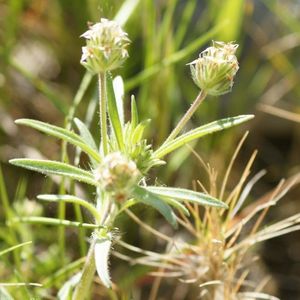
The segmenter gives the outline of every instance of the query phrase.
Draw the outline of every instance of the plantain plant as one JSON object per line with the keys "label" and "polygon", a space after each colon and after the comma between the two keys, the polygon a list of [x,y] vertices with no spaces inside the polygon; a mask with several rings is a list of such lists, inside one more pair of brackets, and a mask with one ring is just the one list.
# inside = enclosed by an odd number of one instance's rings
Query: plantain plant
{"label": "plantain plant", "polygon": [[[140,203],[156,209],[176,230],[177,224],[176,211],[189,216],[189,210],[183,205],[185,201],[203,205],[226,209],[226,204],[210,195],[182,188],[161,186],[149,186],[149,170],[167,163],[165,156],[192,141],[207,135],[239,124],[251,119],[254,115],[244,115],[218,120],[183,133],[181,132],[199,106],[208,95],[221,95],[231,91],[234,77],[239,67],[235,52],[238,46],[232,43],[214,42],[212,46],[202,52],[198,58],[190,64],[193,80],[201,90],[190,108],[184,115],[164,142],[155,150],[144,136],[145,129],[149,124],[149,119],[140,121],[134,96],[131,97],[131,118],[125,123],[123,104],[116,95],[123,91],[116,91],[112,75],[125,61],[128,57],[127,47],[130,42],[126,32],[114,21],[102,19],[99,23],[92,25],[82,36],[86,41],[86,46],[82,48],[81,64],[93,75],[98,76],[99,88],[100,141],[99,146],[86,124],[77,118],[72,118],[72,123],[77,130],[77,134],[70,126],[63,128],[32,119],[19,119],[15,123],[31,127],[74,146],[78,153],[85,152],[89,159],[88,169],[80,166],[79,159],[73,165],[66,161],[59,161],[21,158],[9,160],[11,164],[48,175],[57,175],[92,186],[94,190],[95,199],[82,199],[75,194],[44,194],[36,197],[40,200],[61,203],[70,203],[81,206],[92,216],[90,223],[77,222],[61,219],[38,217],[17,217],[15,221],[44,223],[53,225],[76,226],[92,229],[89,248],[82,271],[74,276],[59,292],[59,298],[76,300],[88,298],[92,281],[96,271],[104,286],[111,289],[112,285],[108,264],[110,251],[115,238],[115,221],[121,213]],[[67,185],[64,190],[69,191]]]}

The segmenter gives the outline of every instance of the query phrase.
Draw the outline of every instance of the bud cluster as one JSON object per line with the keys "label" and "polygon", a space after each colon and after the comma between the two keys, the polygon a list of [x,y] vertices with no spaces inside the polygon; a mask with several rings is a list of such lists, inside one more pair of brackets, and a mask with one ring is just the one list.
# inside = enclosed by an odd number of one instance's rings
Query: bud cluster
{"label": "bud cluster", "polygon": [[94,172],[95,178],[99,183],[101,188],[105,191],[111,193],[118,199],[122,200],[130,191],[139,179],[140,173],[135,163],[119,152],[114,152],[106,156],[101,164]]}
{"label": "bud cluster", "polygon": [[221,95],[230,92],[233,85],[233,79],[239,68],[237,59],[235,55],[236,50],[239,46],[237,44],[220,42],[214,41],[212,46],[200,53],[199,58],[192,62],[190,64],[191,71],[193,79],[196,85],[208,94],[215,96]]}
{"label": "bud cluster", "polygon": [[81,64],[85,66],[87,69],[93,73],[98,73],[112,70],[118,68],[125,60],[128,56],[128,53],[126,49],[130,41],[127,36],[127,33],[123,31],[119,24],[114,21],[109,20],[102,18],[100,22],[90,26],[89,30],[80,36],[86,38],[86,46],[82,47],[82,51]]}

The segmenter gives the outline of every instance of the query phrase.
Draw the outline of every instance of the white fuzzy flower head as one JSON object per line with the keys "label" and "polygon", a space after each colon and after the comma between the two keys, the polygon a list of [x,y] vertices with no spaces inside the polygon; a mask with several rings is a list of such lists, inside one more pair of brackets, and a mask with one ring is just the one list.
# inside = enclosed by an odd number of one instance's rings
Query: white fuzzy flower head
{"label": "white fuzzy flower head", "polygon": [[86,38],[86,46],[82,48],[81,64],[85,66],[90,71],[93,73],[99,73],[115,69],[121,66],[128,56],[128,53],[126,49],[130,41],[127,36],[127,33],[123,31],[120,25],[114,21],[109,20],[102,18],[100,22],[93,25],[84,33],[80,36]]}
{"label": "white fuzzy flower head", "polygon": [[101,188],[105,191],[113,194],[117,200],[123,201],[127,195],[140,178],[140,173],[135,163],[119,152],[114,152],[106,156],[101,164],[94,172],[95,179],[99,182]]}
{"label": "white fuzzy flower head", "polygon": [[239,46],[237,44],[220,42],[214,41],[212,46],[200,53],[199,58],[194,61],[190,63],[192,77],[196,85],[208,94],[215,96],[225,94],[231,91],[233,84],[233,80],[239,68],[237,59],[235,55],[236,50]]}

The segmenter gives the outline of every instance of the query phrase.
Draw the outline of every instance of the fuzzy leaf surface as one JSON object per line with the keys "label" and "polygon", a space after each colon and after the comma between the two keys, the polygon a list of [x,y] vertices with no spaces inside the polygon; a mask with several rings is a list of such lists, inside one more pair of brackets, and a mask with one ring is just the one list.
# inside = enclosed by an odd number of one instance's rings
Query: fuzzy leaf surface
{"label": "fuzzy leaf surface", "polygon": [[241,116],[232,117],[218,120],[205,125],[199,127],[190,131],[163,145],[158,149],[153,153],[157,158],[161,158],[180,147],[194,140],[209,134],[229,128],[237,125],[252,119],[255,115],[239,115]]}
{"label": "fuzzy leaf surface", "polygon": [[74,123],[75,123],[77,128],[79,131],[81,137],[86,144],[90,146],[89,147],[96,151],[98,151],[98,149],[94,139],[91,133],[88,128],[80,119],[76,118],[74,118]]}
{"label": "fuzzy leaf surface", "polygon": [[156,194],[155,194],[147,189],[139,186],[136,186],[133,191],[132,193],[133,195],[138,201],[150,206],[151,206],[160,212],[171,225],[175,228],[177,228],[177,223],[176,216],[171,207],[161,198]]}
{"label": "fuzzy leaf surface", "polygon": [[100,163],[101,159],[100,156],[97,150],[93,149],[90,145],[85,142],[85,140],[75,133],[66,129],[43,122],[37,120],[27,119],[20,119],[15,121],[16,124],[24,125],[38,130],[42,132],[63,140],[78,147],[96,161]]}
{"label": "fuzzy leaf surface", "polygon": [[207,194],[201,193],[186,189],[178,188],[167,187],[163,187],[147,186],[146,189],[153,193],[163,197],[166,197],[176,199],[179,201],[186,201],[195,203],[206,206],[211,206],[223,208],[228,208],[228,206],[223,202]]}
{"label": "fuzzy leaf surface", "polygon": [[99,215],[98,211],[94,205],[85,200],[80,198],[73,195],[63,194],[64,195],[56,194],[42,194],[37,196],[37,198],[40,200],[52,202],[61,202],[77,204],[86,208],[95,218],[97,220],[99,219]]}
{"label": "fuzzy leaf surface", "polygon": [[101,238],[97,238],[95,243],[94,250],[94,254],[97,273],[101,281],[105,287],[110,288],[112,284],[110,276],[109,267],[109,257],[111,249],[112,242],[111,240],[111,236]]}
{"label": "fuzzy leaf surface", "polygon": [[14,165],[21,167],[38,172],[44,174],[48,174],[64,176],[68,177],[81,182],[84,182],[91,185],[97,186],[98,184],[94,177],[92,173],[76,167],[72,166],[68,164],[56,161],[47,160],[31,159],[13,159],[8,162]]}
{"label": "fuzzy leaf surface", "polygon": [[112,78],[110,74],[109,75],[108,73],[106,82],[107,88],[107,96],[108,112],[110,121],[119,147],[122,151],[124,149],[124,145],[123,132],[122,126],[119,114],[116,100],[113,87],[113,83]]}

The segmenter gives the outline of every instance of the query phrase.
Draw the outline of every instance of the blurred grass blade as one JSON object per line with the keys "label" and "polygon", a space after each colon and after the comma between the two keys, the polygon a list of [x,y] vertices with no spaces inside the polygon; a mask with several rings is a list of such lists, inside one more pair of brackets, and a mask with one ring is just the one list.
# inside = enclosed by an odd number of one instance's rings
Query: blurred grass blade
{"label": "blurred grass blade", "polygon": [[112,78],[111,74],[107,74],[107,78],[106,82],[107,86],[107,99],[108,109],[109,119],[111,123],[113,130],[115,136],[119,147],[122,150],[124,150],[124,146],[123,133],[122,127],[118,111],[117,104],[114,92]]}
{"label": "blurred grass blade", "polygon": [[13,213],[10,207],[10,203],[9,198],[4,180],[4,178],[1,166],[0,164],[0,192],[2,207],[1,211],[2,210],[6,219],[8,220]]}
{"label": "blurred grass blade", "polygon": [[66,194],[62,195],[54,194],[42,194],[37,196],[37,198],[40,200],[54,202],[63,202],[77,204],[84,207],[94,216],[96,220],[99,220],[100,217],[98,212],[96,208],[91,204],[87,201],[72,195],[68,195]]}
{"label": "blurred grass blade", "polygon": [[46,278],[42,280],[42,284],[44,288],[49,288],[56,284],[61,280],[66,280],[64,279],[70,275],[70,274],[79,270],[84,263],[86,259],[86,257],[83,257],[79,259],[72,262],[65,266],[63,266],[54,273],[50,274],[51,275],[48,274]]}
{"label": "blurred grass blade", "polygon": [[16,124],[21,125],[29,126],[30,127],[38,130],[42,132],[58,138],[63,140],[69,143],[79,147],[81,149],[97,162],[100,162],[101,160],[100,156],[96,149],[94,149],[89,145],[85,142],[85,140],[75,133],[66,129],[56,126],[45,123],[37,120],[27,119],[20,119],[15,121]]}
{"label": "blurred grass blade", "polygon": [[225,208],[229,208],[226,204],[219,200],[207,194],[202,193],[186,189],[178,188],[163,187],[147,186],[146,189],[153,193],[163,197],[166,197],[176,199],[180,201],[186,201],[195,203],[206,206],[211,206]]}
{"label": "blurred grass blade", "polygon": [[176,49],[178,49],[182,43],[192,19],[193,13],[195,12],[197,3],[199,1],[195,0],[189,0],[191,1],[186,1],[184,5],[185,5],[181,18],[179,22],[180,26],[179,25],[175,36],[175,45]]}
{"label": "blurred grass blade", "polygon": [[176,217],[173,211],[169,205],[165,203],[163,199],[162,199],[156,194],[155,194],[144,188],[139,186],[136,186],[133,191],[133,195],[138,201],[150,206],[151,206],[160,212],[171,225],[175,228],[177,228],[177,222]]}
{"label": "blurred grass blade", "polygon": [[83,77],[80,84],[75,96],[72,104],[69,110],[69,112],[66,118],[66,129],[70,129],[71,127],[71,123],[73,119],[77,108],[81,102],[92,80],[93,76],[90,72],[86,71],[86,72]]}
{"label": "blurred grass blade", "polygon": [[9,161],[13,165],[38,172],[44,174],[56,175],[65,176],[73,179],[79,181],[84,182],[91,185],[97,186],[98,184],[91,172],[86,171],[82,169],[72,166],[68,164],[56,161],[47,160],[31,159],[13,159]]}
{"label": "blurred grass blade", "polygon": [[162,158],[167,154],[188,143],[194,140],[209,134],[226,129],[239,124],[247,121],[253,118],[255,115],[240,115],[240,116],[222,119],[215,121],[192,130],[161,146],[154,152],[155,158]]}
{"label": "blurred grass blade", "polygon": [[[13,246],[2,251],[0,251],[0,256],[1,256],[12,251],[14,251],[14,250],[24,246],[28,245],[32,243],[32,241],[28,241],[28,242],[21,243],[17,245]],[[2,299],[1,296],[0,299]]]}
{"label": "blurred grass blade", "polygon": [[14,300],[14,299],[4,287],[0,286],[0,299],[3,300]]}
{"label": "blurred grass blade", "polygon": [[199,48],[215,36],[223,26],[225,24],[219,24],[210,30],[191,43],[186,47],[178,51],[167,57],[160,62],[147,68],[132,78],[125,82],[125,90],[127,91],[132,89],[139,85],[142,82],[148,79],[160,71],[161,69],[176,63],[184,59],[195,52],[195,51],[200,52]]}
{"label": "blurred grass blade", "polygon": [[221,23],[225,24],[222,29],[218,34],[218,39],[228,42],[238,40],[239,32],[242,27],[242,23],[245,9],[244,8],[245,0],[223,0],[220,5],[220,7],[218,10],[218,15],[216,19],[217,24]]}
{"label": "blurred grass blade", "polygon": [[[300,23],[299,18],[297,14],[293,14],[289,9],[289,5],[285,5],[285,1],[267,0],[263,0],[264,5],[285,25],[288,29],[289,31],[294,32],[300,32]],[[292,4],[291,7],[292,9]]]}
{"label": "blurred grass blade", "polygon": [[11,66],[15,69],[23,76],[39,91],[46,96],[46,99],[50,101],[56,108],[66,116],[68,113],[68,108],[64,101],[63,101],[58,93],[53,91],[47,84],[37,77],[31,74],[21,66],[15,62],[11,60],[9,62]]}
{"label": "blurred grass blade", "polygon": [[141,0],[128,0],[123,3],[123,4],[114,18],[114,20],[120,24],[122,26],[124,26],[129,18],[132,14],[136,8],[140,1]]}

